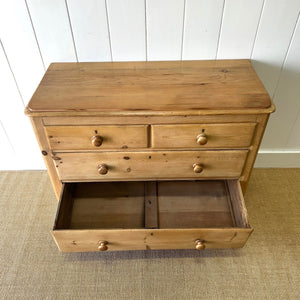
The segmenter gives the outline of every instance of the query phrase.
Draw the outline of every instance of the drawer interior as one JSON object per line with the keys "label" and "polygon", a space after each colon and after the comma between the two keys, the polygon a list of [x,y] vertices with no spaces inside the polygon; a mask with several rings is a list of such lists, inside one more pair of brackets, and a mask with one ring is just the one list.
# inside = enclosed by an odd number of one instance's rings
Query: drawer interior
{"label": "drawer interior", "polygon": [[158,212],[159,224],[161,228],[174,228],[213,227],[231,227],[235,226],[234,218],[231,207],[230,198],[225,181],[211,181],[201,182],[189,181],[187,182],[180,182],[180,184],[173,182],[162,182],[158,184]]}
{"label": "drawer interior", "polygon": [[63,188],[54,226],[54,230],[67,229],[139,229],[156,228],[160,229],[175,228],[231,228],[235,227],[248,228],[247,214],[238,180],[213,180],[209,181],[177,181],[127,182],[109,182],[65,183]]}
{"label": "drawer interior", "polygon": [[144,228],[144,182],[107,182],[101,183],[68,183],[64,185],[56,221],[56,229],[85,229],[108,228]]}

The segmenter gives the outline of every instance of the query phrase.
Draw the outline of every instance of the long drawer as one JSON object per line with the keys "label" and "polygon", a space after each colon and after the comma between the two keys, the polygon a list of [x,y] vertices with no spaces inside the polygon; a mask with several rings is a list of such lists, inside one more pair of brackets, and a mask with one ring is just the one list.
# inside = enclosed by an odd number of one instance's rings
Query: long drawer
{"label": "long drawer", "polygon": [[158,249],[185,249],[238,248],[244,245],[252,231],[248,223],[246,209],[238,180],[218,180],[214,181],[175,181],[153,182],[136,182],[68,183],[64,185],[52,234],[60,250],[64,252],[135,250]]}
{"label": "long drawer", "polygon": [[128,152],[74,153],[55,153],[54,161],[59,177],[63,181],[84,181],[127,180],[142,179],[147,180],[154,179],[182,179],[213,178],[239,178],[243,169],[248,150],[235,150],[209,151],[205,151],[154,151]]}
{"label": "long drawer", "polygon": [[147,131],[148,125],[96,125],[94,126],[45,126],[45,130],[51,149],[56,150],[90,150],[113,149],[142,148],[147,148],[148,144],[148,136]]}
{"label": "long drawer", "polygon": [[181,124],[159,125],[152,125],[152,146],[155,148],[162,148],[166,149],[171,148],[242,148],[250,147],[256,125],[256,123],[225,123],[223,124]]}

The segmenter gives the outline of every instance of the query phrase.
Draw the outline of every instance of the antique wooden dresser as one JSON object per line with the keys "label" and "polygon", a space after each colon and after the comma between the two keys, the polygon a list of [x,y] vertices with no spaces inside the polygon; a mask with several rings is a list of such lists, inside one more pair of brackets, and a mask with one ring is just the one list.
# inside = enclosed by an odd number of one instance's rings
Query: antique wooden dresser
{"label": "antique wooden dresser", "polygon": [[53,63],[49,67],[26,109],[26,113],[30,118],[59,203],[52,234],[60,250],[64,252],[131,250],[148,249],[177,249],[238,248],[244,245],[252,231],[248,223],[246,209],[243,198],[255,159],[270,113],[274,111],[274,106],[248,60],[220,60],[214,61],[125,62],[115,63]]}

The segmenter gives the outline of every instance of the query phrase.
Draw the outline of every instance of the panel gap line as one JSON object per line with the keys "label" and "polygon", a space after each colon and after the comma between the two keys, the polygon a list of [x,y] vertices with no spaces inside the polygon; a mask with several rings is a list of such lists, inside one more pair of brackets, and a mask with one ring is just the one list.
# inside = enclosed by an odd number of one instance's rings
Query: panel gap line
{"label": "panel gap line", "polygon": [[296,125],[297,121],[300,116],[300,108],[299,111],[297,113],[295,120],[294,120],[290,130],[287,136],[284,146],[287,147],[289,143],[289,141],[293,132],[293,130]]}
{"label": "panel gap line", "polygon": [[27,11],[29,18],[32,28],[33,32],[36,42],[38,49],[41,59],[44,70],[45,71],[46,71],[46,67],[44,61],[41,50],[37,36],[33,22],[30,11],[28,5],[27,0],[25,0],[25,3]]}
{"label": "panel gap line", "polygon": [[109,17],[107,4],[107,0],[105,0],[105,3],[106,17],[108,31],[108,35],[109,43],[110,51],[111,61],[113,61],[112,43],[111,42],[111,32],[109,22]]}
{"label": "panel gap line", "polygon": [[220,43],[221,35],[223,23],[225,12],[225,10],[226,0],[224,0],[223,3],[222,11],[222,15],[219,28],[219,31],[217,43],[217,47],[215,57],[216,60],[218,57],[218,55]]}
{"label": "panel gap line", "polygon": [[11,148],[14,154],[16,155],[16,152],[10,139],[8,134],[7,133],[7,132],[1,120],[0,121],[0,127],[2,127],[4,133]]}
{"label": "panel gap line", "polygon": [[79,62],[78,57],[75,41],[72,25],[72,24],[71,20],[68,6],[67,1],[68,0],[65,0],[65,4],[68,18],[70,28],[73,44],[76,60],[78,62]]}
{"label": "panel gap line", "polygon": [[182,34],[181,49],[181,61],[183,60],[183,56],[184,40],[185,25],[186,11],[186,0],[184,0],[183,15],[183,19]]}
{"label": "panel gap line", "polygon": [[23,97],[18,84],[15,76],[10,63],[6,52],[4,46],[2,42],[2,40],[0,40],[0,44],[7,62],[9,68],[13,77],[15,84],[22,102],[24,109],[25,107],[25,105]]}
{"label": "panel gap line", "polygon": [[275,88],[272,97],[272,101],[275,97],[275,96],[277,93],[279,86],[280,81],[282,77],[283,70],[290,51],[291,46],[295,37],[295,33],[297,28],[299,24],[300,15],[300,11],[299,9],[298,15],[296,20],[295,25],[293,29],[291,37],[289,42],[288,47],[285,54],[283,61],[281,65],[280,71]]}
{"label": "panel gap line", "polygon": [[[277,82],[276,88],[274,92],[272,100],[275,96],[278,90],[280,81],[282,77],[282,74],[284,66],[286,63],[287,58],[290,51],[291,46],[295,37],[295,33],[298,26],[300,26],[300,10],[297,17],[296,23],[294,27],[290,42],[288,47],[284,61],[282,65],[279,78]],[[299,110],[295,119],[292,124],[291,129],[288,134],[284,145],[286,147],[288,144],[292,133],[297,121],[300,114],[300,110]]]}
{"label": "panel gap line", "polygon": [[146,61],[148,61],[148,37],[147,22],[147,0],[144,1],[145,11],[145,49]]}
{"label": "panel gap line", "polygon": [[259,28],[260,30],[262,16],[265,8],[265,4],[266,0],[263,0],[262,9],[261,7],[260,15],[259,17],[257,26],[254,39],[253,44],[250,55],[250,59],[252,59],[253,54],[255,46],[257,39]]}

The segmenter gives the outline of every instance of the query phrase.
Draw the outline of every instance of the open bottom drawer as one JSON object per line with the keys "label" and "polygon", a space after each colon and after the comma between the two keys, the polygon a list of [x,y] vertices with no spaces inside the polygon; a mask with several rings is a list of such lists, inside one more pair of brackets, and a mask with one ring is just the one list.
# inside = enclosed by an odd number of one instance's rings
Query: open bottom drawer
{"label": "open bottom drawer", "polygon": [[150,182],[107,182],[85,183],[70,183],[64,184],[52,234],[59,248],[63,252],[109,251],[124,250],[170,249],[240,248],[244,245],[252,231],[248,224],[246,210],[240,186],[238,180],[217,180],[213,181],[172,181]]}

